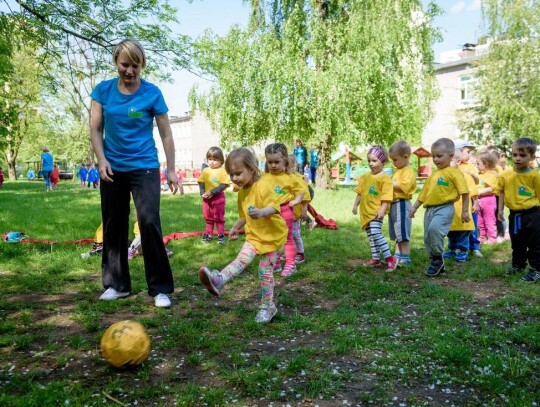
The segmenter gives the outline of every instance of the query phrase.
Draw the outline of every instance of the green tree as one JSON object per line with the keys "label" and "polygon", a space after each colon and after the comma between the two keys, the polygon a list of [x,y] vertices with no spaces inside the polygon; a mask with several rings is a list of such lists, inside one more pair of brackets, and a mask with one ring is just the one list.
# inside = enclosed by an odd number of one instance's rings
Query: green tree
{"label": "green tree", "polygon": [[477,106],[464,113],[459,122],[460,128],[472,138],[485,144],[486,140],[504,148],[517,138],[526,136],[535,139],[540,139],[540,49],[539,35],[540,31],[540,3],[536,1],[512,0],[484,0],[483,5],[483,13],[489,41],[488,51],[477,62]]}
{"label": "green tree", "polygon": [[16,162],[19,149],[25,137],[32,133],[31,129],[33,129],[39,121],[40,112],[41,88],[39,81],[39,65],[37,60],[31,55],[35,55],[35,49],[30,46],[25,46],[13,52],[11,62],[14,71],[5,78],[4,86],[0,90],[0,100],[4,101],[0,106],[0,117],[9,117],[9,123],[6,123],[5,134],[2,140],[2,153],[8,168],[9,180],[16,180]]}
{"label": "green tree", "polygon": [[432,66],[433,58],[431,46],[438,34],[430,26],[430,18],[440,10],[430,3],[427,11],[422,11],[419,0],[385,0],[368,2],[357,0],[252,0],[249,28],[245,31],[235,27],[222,39],[209,32],[197,43],[197,62],[202,70],[215,78],[215,84],[206,94],[193,89],[190,97],[192,108],[204,111],[222,136],[224,145],[240,144],[249,145],[269,139],[273,139],[291,144],[298,137],[307,145],[316,145],[320,150],[319,185],[326,188],[330,181],[331,155],[341,140],[353,145],[377,142],[386,144],[400,138],[418,142],[424,125],[430,114],[430,104],[435,94]]}

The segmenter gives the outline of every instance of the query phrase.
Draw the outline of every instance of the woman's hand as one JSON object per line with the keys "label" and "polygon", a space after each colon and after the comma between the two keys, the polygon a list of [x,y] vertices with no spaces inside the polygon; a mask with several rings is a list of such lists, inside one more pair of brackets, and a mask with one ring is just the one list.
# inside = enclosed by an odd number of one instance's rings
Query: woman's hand
{"label": "woman's hand", "polygon": [[109,182],[113,182],[112,176],[114,175],[111,167],[109,163],[105,158],[98,163],[100,178],[104,181]]}

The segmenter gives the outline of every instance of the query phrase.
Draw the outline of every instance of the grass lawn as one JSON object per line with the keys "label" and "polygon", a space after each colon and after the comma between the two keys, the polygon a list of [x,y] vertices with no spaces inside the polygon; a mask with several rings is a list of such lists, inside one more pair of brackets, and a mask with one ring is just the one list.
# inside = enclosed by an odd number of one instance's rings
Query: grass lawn
{"label": "grass lawn", "polygon": [[[307,260],[289,280],[276,275],[276,300],[279,312],[272,323],[263,326],[254,322],[260,291],[255,261],[243,274],[229,283],[220,299],[211,296],[197,280],[198,267],[222,268],[237,255],[243,241],[204,245],[198,237],[169,242],[176,289],[171,309],[157,309],[147,294],[141,257],[130,262],[134,293],[129,298],[112,302],[97,301],[101,293],[100,258],[81,259],[80,254],[90,249],[90,245],[0,243],[0,406],[195,405],[289,405],[498,406],[532,406],[540,403],[540,285],[520,282],[519,276],[503,277],[510,255],[510,243],[484,247],[484,259],[473,258],[464,264],[447,262],[447,274],[430,280],[423,273],[427,261],[422,238],[422,211],[415,218],[413,242],[413,266],[393,272],[365,268],[360,263],[370,257],[367,237],[350,211],[355,197],[350,187],[334,191],[316,191],[314,206],[325,217],[337,220],[340,230],[303,230]],[[99,192],[61,181],[57,192],[44,193],[41,183],[6,182],[0,192],[0,232],[23,231],[31,237],[64,241],[92,237],[100,221]],[[136,369],[115,370],[102,359],[99,346],[101,335],[110,324],[123,319],[135,319],[144,325],[153,342],[149,359]],[[163,233],[196,231],[204,228],[199,195],[161,196]],[[227,193],[227,228],[236,220],[236,197]]]}

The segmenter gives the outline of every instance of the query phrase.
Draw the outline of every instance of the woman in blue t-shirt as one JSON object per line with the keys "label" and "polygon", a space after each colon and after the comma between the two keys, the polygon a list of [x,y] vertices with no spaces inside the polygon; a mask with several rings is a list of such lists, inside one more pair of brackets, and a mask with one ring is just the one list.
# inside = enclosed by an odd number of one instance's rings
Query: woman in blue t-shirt
{"label": "woman in blue t-shirt", "polygon": [[132,194],[136,210],[141,233],[144,264],[149,296],[154,297],[156,307],[169,307],[172,303],[167,295],[174,291],[173,276],[163,242],[159,210],[160,204],[160,180],[158,156],[153,136],[153,123],[155,119],[163,145],[168,169],[167,181],[172,192],[176,193],[179,186],[174,168],[175,162],[174,143],[167,113],[168,109],[161,92],[156,86],[140,78],[140,74],[146,65],[145,52],[140,43],[134,40],[127,39],[120,42],[114,50],[113,59],[119,77],[103,81],[92,91],[91,128],[91,140],[93,149],[98,159],[99,173],[102,180],[100,187],[104,235],[102,261],[102,280],[105,291],[99,299],[106,300],[115,300],[129,295],[132,289],[127,258],[130,199]]}
{"label": "woman in blue t-shirt", "polygon": [[54,159],[52,155],[48,146],[45,146],[41,155],[41,159],[42,175],[44,179],[45,188],[46,192],[51,190],[51,185],[50,178],[53,168]]}

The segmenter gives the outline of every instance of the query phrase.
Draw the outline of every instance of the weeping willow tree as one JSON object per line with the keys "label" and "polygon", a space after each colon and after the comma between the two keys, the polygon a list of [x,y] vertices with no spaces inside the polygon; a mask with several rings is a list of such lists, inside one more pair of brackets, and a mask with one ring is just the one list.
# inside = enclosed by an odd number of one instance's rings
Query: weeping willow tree
{"label": "weeping willow tree", "polygon": [[478,105],[464,112],[459,121],[460,127],[470,138],[485,144],[486,140],[497,145],[507,152],[514,139],[521,137],[529,137],[540,140],[540,3],[536,1],[512,0],[483,0],[483,10],[484,24],[487,28],[486,35],[490,42],[487,52],[479,59],[477,73],[478,85],[476,92]]}
{"label": "weeping willow tree", "polygon": [[423,11],[419,0],[380,0],[374,1],[346,0],[252,0],[249,29],[234,28],[222,39],[208,31],[197,44],[197,60],[201,70],[215,78],[215,83],[208,92],[191,91],[192,109],[198,109],[206,113],[215,129],[221,133],[223,145],[241,144],[248,146],[270,138],[290,144],[299,137],[305,144],[318,146],[320,159],[318,172],[319,186],[328,187],[330,182],[331,155],[342,141],[355,145],[374,143],[388,144],[399,138],[419,142],[423,127],[430,114],[430,105],[436,93],[434,88],[432,43],[438,38],[438,33],[430,27],[430,20],[440,10],[432,3]]}

